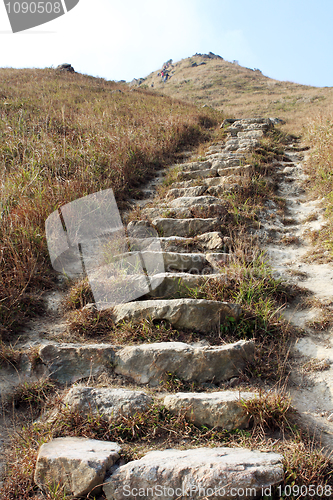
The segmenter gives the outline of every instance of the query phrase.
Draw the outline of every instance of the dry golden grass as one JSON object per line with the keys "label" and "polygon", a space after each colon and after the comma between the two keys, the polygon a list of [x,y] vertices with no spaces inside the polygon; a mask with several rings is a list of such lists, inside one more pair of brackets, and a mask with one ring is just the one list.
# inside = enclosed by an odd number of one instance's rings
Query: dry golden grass
{"label": "dry golden grass", "polygon": [[[241,118],[257,116],[278,117],[287,121],[286,130],[295,133],[301,132],[307,115],[325,111],[326,107],[333,104],[333,88],[319,88],[298,84],[291,82],[274,80],[265,76],[259,71],[255,71],[224,60],[206,58],[199,55],[184,59],[174,64],[170,71],[171,77],[165,84],[157,74],[158,70],[148,76],[142,85],[150,87],[154,82],[154,89],[164,94],[188,100],[201,105],[207,104],[215,109],[223,110],[226,114]],[[192,63],[198,64],[193,68]]]}
{"label": "dry golden grass", "polygon": [[325,207],[326,225],[321,229],[314,232],[312,236],[313,243],[315,247],[315,259],[327,262],[332,262],[333,258],[333,105],[322,114],[309,117],[305,129],[305,135],[307,142],[312,146],[310,157],[306,165],[306,172],[310,178],[306,186],[314,198],[323,198],[323,206]]}
{"label": "dry golden grass", "polygon": [[24,70],[2,69],[0,73],[0,247],[0,321],[4,338],[8,329],[12,329],[38,305],[36,294],[53,285],[44,232],[44,222],[51,213],[65,203],[102,189],[112,188],[119,203],[135,193],[137,186],[152,175],[154,171],[174,159],[174,155],[186,147],[191,147],[209,138],[209,128],[218,124],[222,118],[221,113],[199,110],[194,106],[140,89],[130,89],[126,86],[78,74],[60,73],[50,70]]}

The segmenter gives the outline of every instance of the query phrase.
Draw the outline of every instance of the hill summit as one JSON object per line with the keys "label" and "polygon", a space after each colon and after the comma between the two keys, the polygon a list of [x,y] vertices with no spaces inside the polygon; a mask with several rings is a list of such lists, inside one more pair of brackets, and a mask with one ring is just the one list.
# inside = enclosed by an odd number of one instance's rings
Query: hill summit
{"label": "hill summit", "polygon": [[[327,106],[327,100],[332,101],[332,88],[319,88],[273,79],[263,75],[260,69],[254,69],[243,67],[237,61],[229,62],[219,55],[210,52],[206,54],[198,53],[174,63],[171,59],[146,77],[131,81],[131,85],[137,85],[155,90],[176,98],[185,99],[200,105],[207,105],[233,116],[245,117],[258,116],[279,116],[286,118],[302,116],[312,110],[317,111]],[[166,66],[167,79],[163,70]]]}

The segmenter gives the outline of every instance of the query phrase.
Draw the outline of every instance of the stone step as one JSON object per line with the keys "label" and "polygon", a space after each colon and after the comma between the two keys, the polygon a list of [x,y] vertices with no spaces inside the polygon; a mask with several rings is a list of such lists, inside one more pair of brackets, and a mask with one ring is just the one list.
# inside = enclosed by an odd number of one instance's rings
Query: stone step
{"label": "stone step", "polygon": [[[241,176],[234,174],[230,175],[226,175],[218,177],[207,179],[204,180],[204,185],[208,187],[217,186],[222,186],[226,185],[230,183],[236,182],[242,178]],[[227,169],[222,169],[225,170]]]}
{"label": "stone step", "polygon": [[177,165],[177,167],[179,171],[188,172],[206,170],[211,168],[212,166],[212,162],[210,161],[203,161],[201,162],[193,162]]}
{"label": "stone step", "polygon": [[[205,274],[205,269],[209,268],[210,264],[208,259],[215,255],[220,255],[218,254],[208,254],[208,258],[204,253],[193,253],[171,252],[167,252],[163,251],[162,255],[166,272],[171,273],[175,271],[190,272],[197,274],[200,273]],[[155,260],[155,252],[142,252],[144,258],[150,258]]]}
{"label": "stone step", "polygon": [[[203,288],[210,283],[218,281],[224,282],[227,279],[221,274],[209,274],[212,270],[207,261],[207,267],[203,270],[207,274],[192,274],[181,272],[169,272],[157,274],[151,278],[151,285],[152,289],[144,297],[151,297],[165,299],[173,298],[171,299],[190,297],[203,298],[205,295],[204,289],[200,292],[197,288]],[[154,286],[155,279],[158,285]]]}
{"label": "stone step", "polygon": [[221,250],[227,247],[228,249],[232,243],[230,237],[224,237],[221,232],[217,231],[210,231],[197,236],[196,241],[204,248],[208,250]]}
{"label": "stone step", "polygon": [[185,196],[177,198],[169,202],[169,206],[172,208],[183,207],[189,208],[198,205],[203,207],[206,206],[217,205],[221,205],[221,199],[211,196],[197,196],[193,197],[189,196]]}
{"label": "stone step", "polygon": [[226,180],[222,178],[218,177],[211,177],[209,178],[200,179],[196,179],[185,181],[177,182],[173,184],[175,190],[176,189],[184,189],[200,187],[205,187],[213,185],[219,185],[226,182]]}
{"label": "stone step", "polygon": [[271,126],[267,124],[248,124],[250,125],[245,124],[241,124],[238,122],[236,122],[228,128],[228,133],[232,136],[240,136],[238,135],[244,132],[262,132],[262,134],[264,134],[269,130]]}
{"label": "stone step", "polygon": [[[211,196],[193,197],[185,197],[177,198],[171,202],[169,202],[167,207],[161,206],[154,208],[150,208],[142,209],[141,215],[149,217],[149,219],[163,218],[182,219],[217,217],[221,218],[226,216],[228,212],[223,201],[217,197]],[[223,192],[222,188],[219,192]]]}
{"label": "stone step", "polygon": [[93,387],[81,385],[75,385],[69,391],[62,400],[63,404],[72,411],[76,411],[84,415],[90,414],[100,415],[106,420],[111,420],[121,416],[129,417],[138,412],[144,412],[153,404],[153,400],[152,396],[143,391],[124,389],[126,388]]}
{"label": "stone step", "polygon": [[218,173],[220,177],[224,176],[237,175],[243,174],[250,175],[251,170],[253,169],[252,165],[243,165],[245,166],[231,167],[222,169],[218,169]]}
{"label": "stone step", "polygon": [[225,160],[220,159],[216,160],[213,161],[213,167],[216,168],[222,168],[229,167],[240,166],[245,160],[245,158],[242,158],[238,157],[240,158],[223,159]]}
{"label": "stone step", "polygon": [[200,179],[205,178],[213,177],[217,176],[217,174],[216,170],[214,167],[204,170],[200,170],[185,172],[180,172],[177,174],[177,178],[179,181],[184,180]]}
{"label": "stone step", "polygon": [[[48,377],[63,384],[72,384],[76,381],[105,373],[114,373],[131,378],[138,384],[148,384],[152,386],[157,386],[164,381],[167,374],[174,375],[186,382],[204,383],[209,382],[217,384],[237,376],[253,358],[255,345],[253,341],[241,341],[221,346],[209,346],[193,345],[180,342],[166,342],[136,345],[123,347],[109,344],[46,344],[39,348],[40,359],[45,367],[45,372]],[[186,301],[192,300],[192,305],[196,302],[200,304],[198,308],[197,319],[200,313],[212,312],[216,326],[220,326],[219,315],[230,317],[239,315],[239,308],[230,304],[194,299],[179,299],[177,302],[185,307],[178,307],[178,318],[174,318],[174,323],[187,324],[180,316],[184,312],[188,311]],[[129,319],[125,304],[124,311],[117,310],[119,321]],[[157,312],[166,312],[167,305],[162,309],[161,303],[173,302],[156,300],[147,302],[157,302]],[[202,330],[208,331],[208,327],[203,324],[210,316],[200,317]],[[189,307],[191,313],[196,308]],[[168,315],[160,314],[160,319]],[[172,311],[176,311],[175,303]]]}
{"label": "stone step", "polygon": [[185,410],[185,418],[198,426],[219,427],[229,431],[236,429],[243,429],[248,427],[250,422],[250,418],[246,409],[240,402],[258,397],[257,393],[245,392],[241,393],[237,391],[218,391],[220,392],[198,393],[183,393],[183,392],[167,395],[164,399],[164,406],[170,411],[175,414]]}
{"label": "stone step", "polygon": [[249,151],[255,148],[256,147],[260,146],[260,141],[256,139],[245,139],[240,138],[239,141],[239,150],[245,149],[243,150],[249,150]]}
{"label": "stone step", "polygon": [[[249,426],[250,418],[242,402],[257,398],[258,393],[224,390],[210,393],[186,392],[172,393],[162,397],[157,395],[157,400],[172,413],[177,414],[182,412],[187,420],[198,426],[217,427],[230,431],[236,429],[243,429]],[[143,413],[153,405],[154,401],[152,395],[143,391],[121,388],[93,387],[78,384],[72,387],[62,399],[62,404],[72,411],[85,415],[90,414],[99,415],[105,420],[110,421],[123,416],[127,417],[132,416],[136,413]],[[48,417],[49,422],[57,416],[57,411]]]}
{"label": "stone step", "polygon": [[212,186],[208,188],[207,193],[213,196],[222,196],[227,192],[233,189],[233,187],[239,185],[236,183],[232,183],[234,184],[227,184],[216,186]]}
{"label": "stone step", "polygon": [[240,139],[261,139],[264,135],[264,134],[263,130],[248,130],[246,129],[242,132],[238,132],[237,137]]}
{"label": "stone step", "polygon": [[115,373],[131,378],[138,384],[148,384],[153,387],[158,385],[164,380],[166,375],[170,374],[185,382],[192,382],[203,383],[210,382],[217,384],[230,379],[239,375],[249,361],[254,357],[254,343],[250,341],[238,341],[238,342],[221,346],[198,346],[177,342],[167,342],[127,346],[117,352],[115,362]]}
{"label": "stone step", "polygon": [[158,232],[160,236],[168,237],[169,236],[174,236],[193,237],[208,232],[221,230],[221,223],[219,218],[203,218],[183,219],[161,218],[156,218],[151,222]]}
{"label": "stone step", "polygon": [[149,217],[151,219],[163,217],[171,218],[189,218],[193,217],[192,213],[190,209],[185,207],[176,207],[166,206],[165,207],[163,203],[162,206],[158,206],[153,208],[146,208],[141,210],[141,215]]}
{"label": "stone step", "polygon": [[66,343],[60,344],[54,343],[51,343],[40,346],[39,350],[39,357],[44,366],[47,368],[48,373],[45,374],[63,384],[69,383],[73,383],[81,379],[99,375],[104,372],[112,370],[114,364],[115,354],[117,346],[109,344],[92,344]]}
{"label": "stone step", "polygon": [[224,144],[220,146],[215,146],[208,148],[209,149],[205,152],[205,156],[209,156],[213,154],[220,153],[223,151]]}
{"label": "stone step", "polygon": [[115,305],[112,310],[113,321],[117,324],[124,321],[138,323],[144,319],[155,320],[166,320],[174,327],[178,329],[190,329],[200,332],[204,332],[220,331],[220,325],[232,317],[238,320],[241,313],[241,309],[238,305],[210,300],[189,298],[179,298],[181,299],[155,300],[145,300]]}
{"label": "stone step", "polygon": [[185,196],[200,196],[204,194],[207,188],[203,185],[199,185],[199,186],[190,187],[186,188],[175,188],[171,189],[167,192],[166,197],[168,199],[173,199]]}
{"label": "stone step", "polygon": [[102,491],[100,487],[103,483],[106,473],[119,458],[121,447],[115,442],[97,440],[80,437],[60,437],[51,440],[41,446],[38,455],[34,478],[36,484],[42,489],[50,492],[50,485],[54,485],[61,490],[61,495],[70,495],[72,499],[73,497],[87,497],[93,489],[95,495]]}
{"label": "stone step", "polygon": [[[224,236],[219,231],[214,231],[212,232],[207,232],[192,238],[177,236],[159,237],[158,241],[161,247],[162,251],[175,253],[191,253],[194,246],[195,247],[199,247],[199,251],[213,250],[224,251],[231,246],[231,241],[230,237]],[[148,251],[150,247],[148,242],[151,241],[152,249],[155,250],[156,238],[144,239],[136,238],[131,238],[130,241],[131,247],[133,251],[141,251],[143,244]]]}
{"label": "stone step", "polygon": [[228,151],[227,152],[224,148],[223,152],[219,153],[215,153],[211,155],[210,156],[210,160],[226,160],[238,158],[240,159],[244,159],[245,157],[243,153]]}
{"label": "stone step", "polygon": [[166,500],[181,498],[192,498],[196,500],[210,498],[229,500],[236,497],[243,500],[263,497],[262,493],[283,480],[284,475],[283,458],[280,454],[256,451],[242,448],[197,448],[188,450],[171,449],[149,452],[142,458],[120,466],[106,481],[103,487],[107,500],[125,500],[130,493],[132,499],[139,492],[143,493],[143,498],[160,498]]}

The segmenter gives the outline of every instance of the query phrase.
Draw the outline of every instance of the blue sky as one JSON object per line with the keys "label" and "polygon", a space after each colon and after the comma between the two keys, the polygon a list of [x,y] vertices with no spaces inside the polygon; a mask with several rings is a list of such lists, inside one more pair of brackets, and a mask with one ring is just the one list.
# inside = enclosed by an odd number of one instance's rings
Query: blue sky
{"label": "blue sky", "polygon": [[211,51],[230,61],[237,60],[243,66],[260,69],[264,75],[281,80],[286,80],[308,85],[321,86],[333,86],[333,67],[332,60],[333,38],[333,0],[80,0],[77,6],[66,14],[44,25],[16,34],[11,33],[4,2],[0,3],[0,67],[50,67],[65,62],[71,63],[78,72],[103,77],[109,80],[131,79],[145,76],[161,67],[162,63],[170,58],[176,61],[192,55],[197,52],[204,53]]}

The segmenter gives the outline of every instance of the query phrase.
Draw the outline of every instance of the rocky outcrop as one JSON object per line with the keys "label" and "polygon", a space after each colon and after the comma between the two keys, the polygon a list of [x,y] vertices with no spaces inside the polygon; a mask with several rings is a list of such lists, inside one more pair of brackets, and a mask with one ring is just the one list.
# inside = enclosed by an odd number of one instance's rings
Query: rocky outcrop
{"label": "rocky outcrop", "polygon": [[252,499],[261,495],[263,490],[280,482],[283,478],[282,456],[275,453],[266,453],[239,448],[196,448],[198,449],[180,450],[171,449],[162,451],[152,451],[140,459],[119,467],[111,476],[103,487],[107,500],[124,500],[129,497],[135,498],[141,490],[143,498],[152,500],[158,498],[165,500],[190,497],[196,500],[207,498],[219,498],[227,500],[233,498]]}
{"label": "rocky outcrop", "polygon": [[75,71],[71,64],[65,63],[62,64],[57,66],[56,69],[56,70],[61,71],[66,71],[71,73],[75,73]]}

